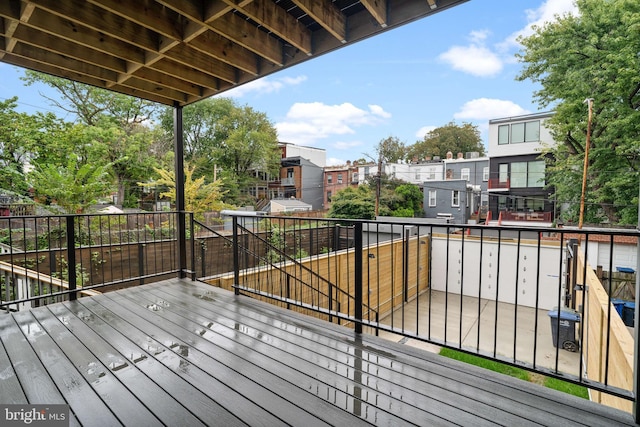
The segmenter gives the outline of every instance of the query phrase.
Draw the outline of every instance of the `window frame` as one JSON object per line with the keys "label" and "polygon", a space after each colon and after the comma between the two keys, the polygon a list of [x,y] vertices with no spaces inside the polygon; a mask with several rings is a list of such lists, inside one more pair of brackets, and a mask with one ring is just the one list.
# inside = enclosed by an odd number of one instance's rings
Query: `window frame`
{"label": "window frame", "polygon": [[451,203],[451,207],[460,207],[460,190],[452,190]]}
{"label": "window frame", "polygon": [[437,190],[429,190],[428,193],[428,206],[431,207],[436,207],[437,205]]}

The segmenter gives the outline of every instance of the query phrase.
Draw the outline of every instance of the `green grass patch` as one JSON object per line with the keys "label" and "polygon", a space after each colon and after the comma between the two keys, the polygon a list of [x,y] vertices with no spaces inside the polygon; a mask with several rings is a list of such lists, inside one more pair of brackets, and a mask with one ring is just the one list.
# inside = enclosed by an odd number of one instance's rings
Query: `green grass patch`
{"label": "green grass patch", "polygon": [[[443,347],[440,351],[440,355],[457,360],[486,369],[513,377],[529,382],[533,382],[533,376],[529,371],[503,363],[483,358],[482,357]],[[586,387],[581,386],[555,378],[537,375],[543,378],[542,385],[549,388],[553,389],[585,399],[589,399],[588,391]]]}
{"label": "green grass patch", "polygon": [[585,399],[589,399],[588,388],[581,386],[561,380],[551,377],[545,377],[544,386],[553,389]]}

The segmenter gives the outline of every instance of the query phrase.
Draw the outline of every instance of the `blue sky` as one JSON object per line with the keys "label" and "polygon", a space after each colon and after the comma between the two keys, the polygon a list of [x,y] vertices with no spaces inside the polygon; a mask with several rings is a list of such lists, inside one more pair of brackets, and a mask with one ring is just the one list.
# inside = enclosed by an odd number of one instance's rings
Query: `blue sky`
{"label": "blue sky", "polygon": [[[453,121],[459,124],[467,122],[477,125],[486,144],[488,120],[540,111],[539,107],[533,103],[533,92],[537,88],[530,82],[519,82],[514,79],[522,67],[514,55],[520,47],[515,40],[519,34],[529,34],[531,25],[551,20],[554,15],[574,11],[573,0],[472,0],[463,4],[377,36],[327,54],[222,94],[265,113],[276,127],[281,141],[325,149],[329,166],[364,157],[375,157],[375,144],[392,135],[409,145],[422,138],[426,131]],[[24,86],[19,78],[25,72],[15,67],[0,63],[0,100],[18,95],[20,111],[51,111],[64,118],[66,113],[53,107],[39,94],[46,89],[40,86]]]}

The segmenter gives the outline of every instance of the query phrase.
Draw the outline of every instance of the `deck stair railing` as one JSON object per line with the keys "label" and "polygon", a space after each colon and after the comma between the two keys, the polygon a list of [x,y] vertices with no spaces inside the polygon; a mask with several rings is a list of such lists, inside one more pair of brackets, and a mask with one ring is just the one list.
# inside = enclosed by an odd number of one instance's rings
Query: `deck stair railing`
{"label": "deck stair railing", "polygon": [[[306,226],[297,230],[287,229],[287,224],[292,220],[281,217],[263,217],[259,224],[254,222],[247,226],[241,216],[233,216],[233,233],[225,235],[196,221],[197,234],[201,236],[199,245],[194,241],[193,253],[198,254],[198,245],[201,249],[194,265],[201,264],[197,275],[199,280],[234,290],[238,294],[247,294],[307,313],[318,313],[328,320],[345,324],[354,322],[357,307],[363,308],[362,301],[356,301],[353,292],[349,292],[335,283],[336,274],[331,272],[331,264],[320,265],[321,259],[329,259],[327,253],[329,249],[325,246],[304,245],[300,240],[316,239],[318,244],[325,244],[349,246],[349,241],[344,236],[344,228],[336,224],[332,225],[323,220],[305,220]],[[204,274],[216,268],[209,266],[222,257],[228,259],[231,254],[232,268],[229,272],[216,269],[217,274]],[[377,313],[365,305],[364,311],[368,317],[375,321]],[[209,244],[221,246],[227,250],[217,251],[213,248],[208,249]],[[299,227],[301,223],[297,218],[293,223]],[[322,275],[322,271],[329,272],[328,276]],[[207,254],[211,250],[212,258]]]}

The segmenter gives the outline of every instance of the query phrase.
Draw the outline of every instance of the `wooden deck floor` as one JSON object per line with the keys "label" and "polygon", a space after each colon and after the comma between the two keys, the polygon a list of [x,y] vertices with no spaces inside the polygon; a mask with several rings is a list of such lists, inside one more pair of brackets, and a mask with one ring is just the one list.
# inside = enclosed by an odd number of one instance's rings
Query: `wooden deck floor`
{"label": "wooden deck floor", "polygon": [[153,425],[184,426],[286,425],[303,426],[326,425],[348,426],[367,425],[502,425],[595,426],[634,425],[631,415],[409,347],[367,335],[356,336],[352,330],[306,317],[192,281],[175,279],[8,315],[0,315],[0,403],[69,403],[72,412],[71,425],[99,426],[120,425],[138,426]]}

